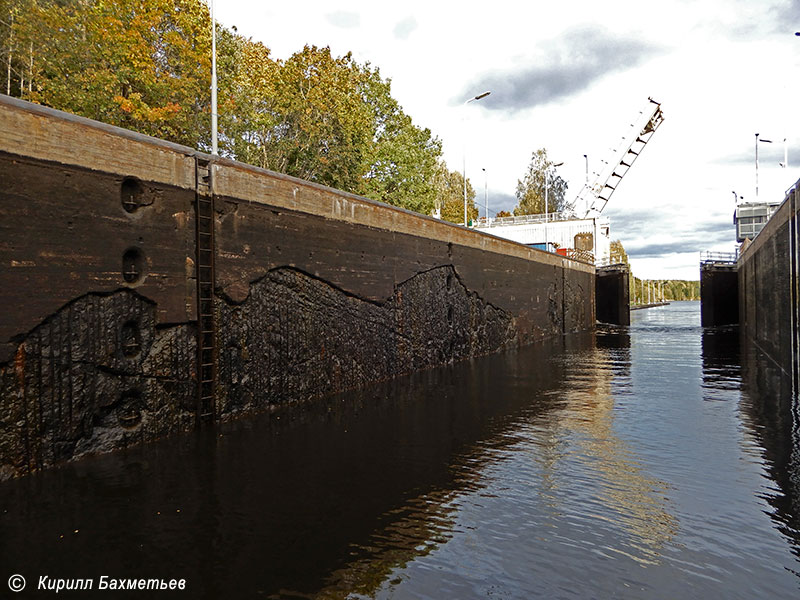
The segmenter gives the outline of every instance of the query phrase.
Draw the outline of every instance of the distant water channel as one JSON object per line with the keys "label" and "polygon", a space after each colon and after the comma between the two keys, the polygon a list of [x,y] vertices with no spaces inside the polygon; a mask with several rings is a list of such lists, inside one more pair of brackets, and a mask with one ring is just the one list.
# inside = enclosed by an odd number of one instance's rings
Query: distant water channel
{"label": "distant water channel", "polygon": [[633,313],[630,328],[610,329],[433,370],[317,403],[312,409],[285,410],[141,448],[84,461],[0,485],[0,597],[6,597],[5,579],[18,572],[28,580],[27,598],[41,575],[64,578],[137,577],[186,578],[188,591],[159,593],[194,598],[395,598],[399,599],[542,598],[800,598],[800,452],[794,403],[779,372],[753,348],[740,348],[737,331],[700,328],[699,303],[675,303]]}

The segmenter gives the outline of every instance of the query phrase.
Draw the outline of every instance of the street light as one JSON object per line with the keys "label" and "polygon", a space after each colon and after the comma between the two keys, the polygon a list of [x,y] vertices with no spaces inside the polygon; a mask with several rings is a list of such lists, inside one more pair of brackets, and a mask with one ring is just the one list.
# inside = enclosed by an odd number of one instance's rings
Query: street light
{"label": "street light", "polygon": [[487,226],[489,221],[488,208],[488,173],[486,168],[482,168],[484,173],[485,185],[485,194],[484,203],[486,218]]}
{"label": "street light", "polygon": [[211,17],[212,39],[212,63],[211,86],[211,114],[212,146],[212,155],[218,155],[218,125],[217,102],[217,75],[216,52],[215,12],[214,5],[214,0],[211,0]]}
{"label": "street light", "polygon": [[758,156],[758,142],[767,143],[772,143],[772,140],[767,139],[763,138],[759,139],[759,133],[755,133],[755,196],[757,201],[758,195],[758,169],[759,165]]}
{"label": "street light", "polygon": [[585,160],[585,186],[588,187],[589,181],[589,165],[588,156],[589,155],[585,154],[583,156]]}
{"label": "street light", "polygon": [[[464,126],[464,137],[463,160],[462,170],[463,180],[464,204],[464,226],[468,227],[467,204],[467,194],[466,171],[466,141],[467,137],[466,133],[466,129]],[[464,106],[474,101],[480,100],[490,95],[492,91],[486,91],[471,98],[464,102]]]}
{"label": "street light", "polygon": [[784,138],[783,143],[784,141],[784,161],[780,163],[779,163],[782,168],[788,168],[788,145],[787,138]]}

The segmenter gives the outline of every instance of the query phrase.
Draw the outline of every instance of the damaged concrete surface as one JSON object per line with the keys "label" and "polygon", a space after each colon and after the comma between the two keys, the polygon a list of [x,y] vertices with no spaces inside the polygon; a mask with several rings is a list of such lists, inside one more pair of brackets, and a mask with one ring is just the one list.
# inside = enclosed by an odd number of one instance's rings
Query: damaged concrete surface
{"label": "damaged concrete surface", "polygon": [[252,285],[248,299],[240,305],[220,304],[220,342],[218,414],[224,415],[293,400],[300,400],[355,388],[410,372],[497,351],[515,343],[516,334],[511,315],[490,305],[464,287],[451,266],[443,266],[417,275],[399,285],[385,303],[368,301],[294,269],[277,269]]}
{"label": "damaged concrete surface", "polygon": [[195,335],[191,325],[156,327],[154,305],[134,292],[126,290],[107,295],[89,294],[70,303],[33,330],[17,348],[13,360],[0,368],[0,478],[21,474],[91,453],[104,452],[133,445],[192,427],[195,413],[194,353]]}
{"label": "damaged concrete surface", "polygon": [[[594,268],[442,221],[41,107],[0,95],[0,265],[0,478],[20,475],[92,453],[124,448],[195,427],[210,409],[200,410],[199,387],[213,390],[212,421],[316,398],[415,371],[594,327]],[[203,184],[205,198],[213,198],[211,217],[204,222],[214,242],[201,249],[196,204]],[[207,369],[200,356],[214,356],[213,381],[198,383],[200,368]],[[213,289],[213,298],[198,300],[198,287]],[[198,319],[212,310],[204,324],[213,330],[199,333]]]}

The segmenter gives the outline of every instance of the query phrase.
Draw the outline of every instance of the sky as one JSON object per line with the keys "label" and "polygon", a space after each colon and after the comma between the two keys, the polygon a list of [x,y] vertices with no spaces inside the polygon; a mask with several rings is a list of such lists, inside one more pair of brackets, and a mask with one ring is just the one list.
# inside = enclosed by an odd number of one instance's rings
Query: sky
{"label": "sky", "polygon": [[[736,248],[733,215],[736,201],[756,201],[755,134],[773,143],[759,142],[758,201],[780,202],[800,176],[800,40],[800,0],[664,0],[657,2],[560,0],[555,2],[475,1],[443,2],[408,0],[393,3],[359,0],[275,2],[248,0],[215,0],[216,20],[270,47],[274,59],[285,59],[305,45],[328,46],[336,56],[351,52],[356,60],[379,68],[382,76],[391,80],[392,93],[416,125],[430,129],[443,143],[444,158],[451,170],[465,170],[477,192],[482,216],[486,196],[490,214],[515,207],[514,192],[535,150],[544,147],[568,185],[567,199],[573,200],[585,183],[587,154],[590,183],[619,146],[650,97],[661,103],[665,119],[602,212],[611,219],[611,236],[624,244],[635,276],[650,279],[699,279],[700,251],[732,252]],[[466,100],[489,90],[490,96],[465,105]],[[788,167],[782,167],[785,145],[788,149]]]}

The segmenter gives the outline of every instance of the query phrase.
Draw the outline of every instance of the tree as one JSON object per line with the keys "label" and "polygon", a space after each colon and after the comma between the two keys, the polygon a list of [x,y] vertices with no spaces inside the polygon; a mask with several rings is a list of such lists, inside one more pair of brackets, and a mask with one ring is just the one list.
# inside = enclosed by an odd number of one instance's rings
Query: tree
{"label": "tree", "polygon": [[279,170],[273,142],[278,135],[281,118],[276,109],[277,86],[279,65],[271,58],[269,48],[260,43],[245,38],[220,27],[217,43],[218,57],[218,102],[219,150],[221,154],[255,166]]}
{"label": "tree", "polygon": [[[430,214],[441,194],[437,182],[442,143],[427,129],[416,126],[392,96],[390,81],[381,77],[378,68],[356,62],[350,54],[335,58],[329,48],[306,46],[284,61],[273,60],[268,47],[217,25],[220,153],[225,156],[413,210]],[[22,98],[207,151],[210,147],[210,17],[207,5],[199,0],[0,0],[0,43],[5,61],[6,88]]]}
{"label": "tree", "polygon": [[192,146],[207,141],[209,136],[210,20],[207,7],[197,0],[80,0],[57,2],[39,0],[30,3],[17,15],[9,35],[13,35],[17,50],[29,49],[27,84],[20,82],[19,95],[27,99],[80,115]]}
{"label": "tree", "polygon": [[390,82],[381,78],[378,70],[355,62],[350,54],[338,58],[331,55],[330,49],[308,46],[285,61],[273,61],[262,44],[234,36],[228,42],[223,35],[223,47],[230,47],[229,58],[222,62],[222,70],[230,69],[222,107],[223,148],[227,154],[239,160],[369,197],[383,202],[426,213],[433,209],[436,196],[434,183],[437,161],[441,154],[441,142],[426,129],[416,127],[391,95]]}
{"label": "tree", "polygon": [[390,81],[381,79],[378,69],[365,71],[367,76],[362,97],[373,109],[373,129],[372,142],[366,154],[367,167],[358,192],[366,197],[427,214],[433,210],[437,196],[436,179],[439,161],[442,153],[441,142],[431,134],[430,130],[414,125],[411,118],[405,114],[395,99],[391,97]]}
{"label": "tree", "polygon": [[629,262],[627,254],[620,240],[614,240],[610,242],[610,264],[624,264],[629,265]]}
{"label": "tree", "polygon": [[503,210],[496,212],[495,218],[499,218],[504,217],[508,217],[512,216],[510,212]]}
{"label": "tree", "polygon": [[[514,215],[539,214],[547,212],[558,212],[569,208],[565,196],[568,185],[555,171],[553,163],[547,157],[545,148],[541,148],[532,153],[531,161],[522,180],[518,180],[516,192],[517,204],[514,210]],[[547,211],[545,207],[545,181],[549,180]]]}
{"label": "tree", "polygon": [[[464,179],[462,173],[449,170],[444,162],[440,161],[438,165],[436,180],[437,199],[436,206],[441,210],[441,219],[454,223],[464,224]],[[478,210],[474,203],[475,197],[475,192],[469,180],[467,180],[467,218],[470,223],[478,218]]]}

